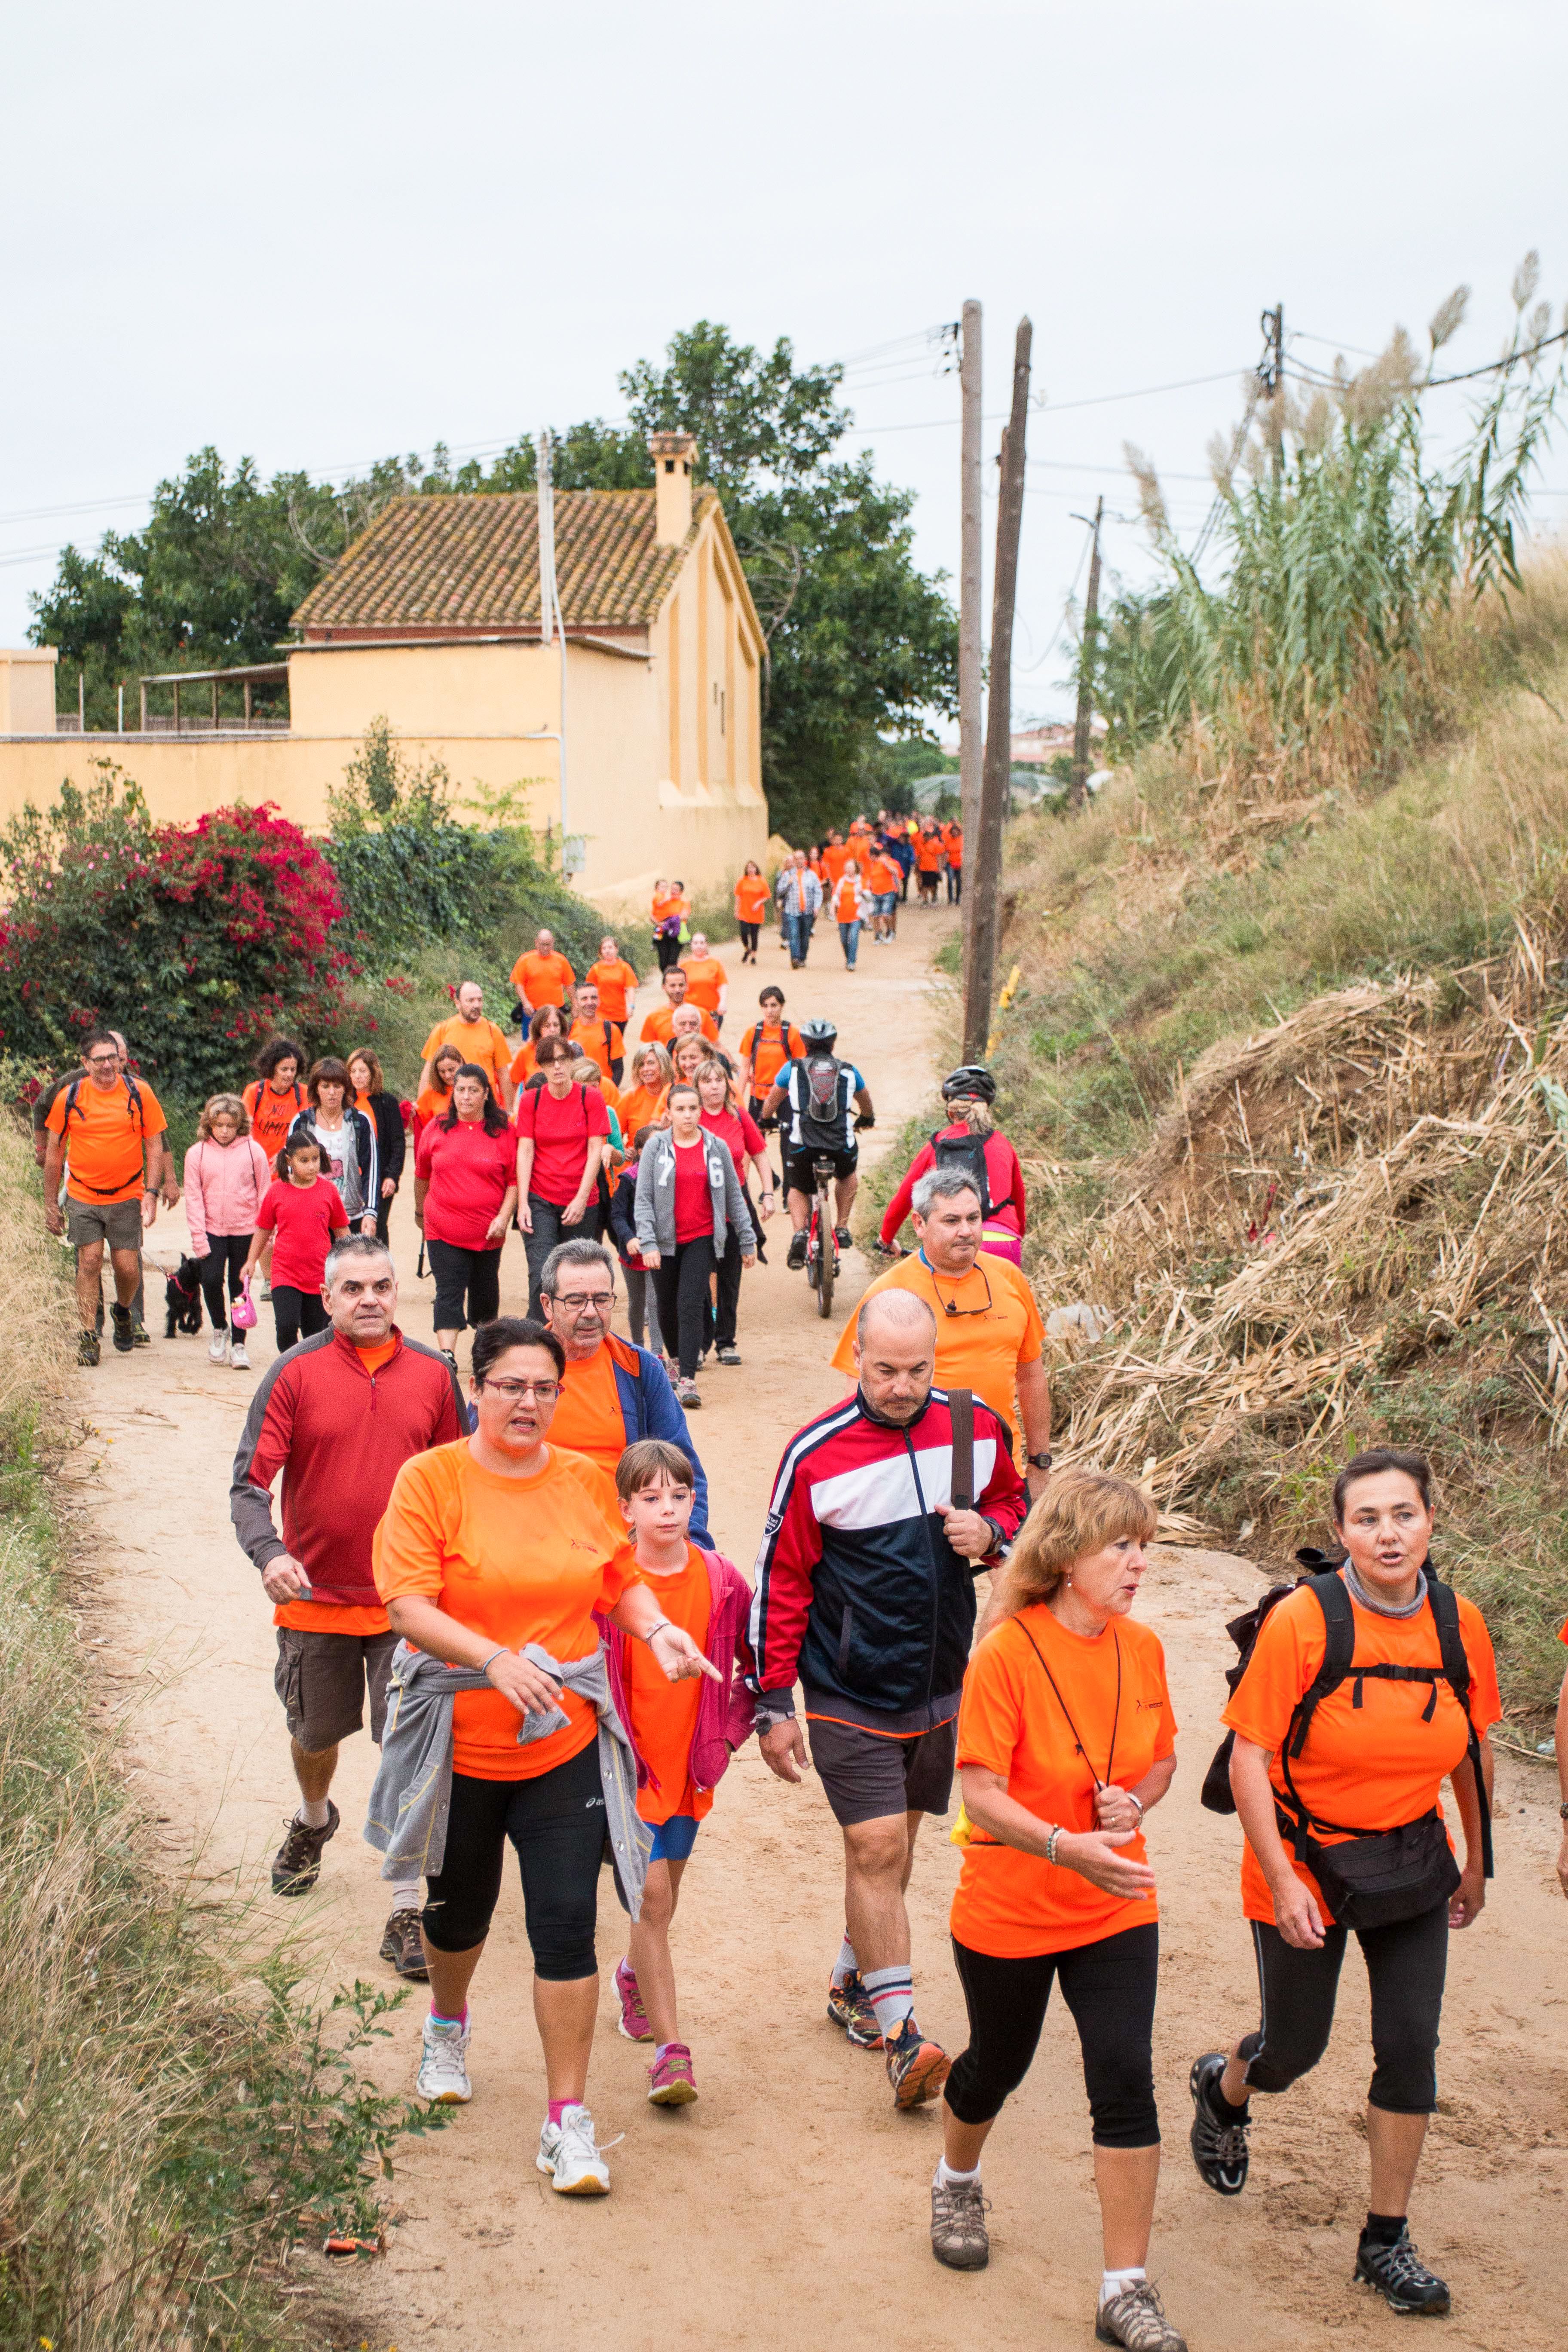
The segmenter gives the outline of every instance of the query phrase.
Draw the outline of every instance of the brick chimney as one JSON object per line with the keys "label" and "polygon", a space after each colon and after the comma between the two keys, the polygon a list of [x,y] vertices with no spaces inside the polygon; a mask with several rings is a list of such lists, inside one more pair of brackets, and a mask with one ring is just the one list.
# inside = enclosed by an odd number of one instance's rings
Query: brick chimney
{"label": "brick chimney", "polygon": [[680,545],[689,534],[692,522],[693,477],[697,449],[695,436],[683,431],[664,431],[652,433],[647,440],[656,475],[656,543],[661,546]]}

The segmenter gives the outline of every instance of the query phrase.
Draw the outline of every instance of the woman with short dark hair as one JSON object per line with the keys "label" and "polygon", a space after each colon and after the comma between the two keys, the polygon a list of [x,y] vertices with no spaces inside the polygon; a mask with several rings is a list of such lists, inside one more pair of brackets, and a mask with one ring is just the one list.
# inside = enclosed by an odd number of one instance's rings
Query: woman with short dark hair
{"label": "woman with short dark hair", "polygon": [[335,1185],[350,1224],[366,1234],[375,1233],[379,1172],[375,1129],[370,1118],[353,1106],[352,1083],[347,1065],[336,1056],[322,1056],[312,1066],[305,1085],[306,1105],[290,1128],[290,1137],[303,1131],[314,1137],[321,1150],[321,1171]]}
{"label": "woman with short dark hair", "polygon": [[458,1336],[466,1326],[478,1329],[499,1313],[500,1254],[518,1199],[517,1138],[491,1090],[487,1072],[478,1064],[463,1064],[455,1076],[448,1110],[421,1131],[416,1149],[415,1215],[423,1232],[436,1286],[434,1322],[438,1348],[455,1363]]}
{"label": "woman with short dark hair", "polygon": [[[1318,2063],[1328,2043],[1349,1929],[1356,1932],[1370,1982],[1374,2065],[1365,2115],[1372,2194],[1353,2272],[1403,2315],[1446,2315],[1450,2290],[1421,2260],[1408,2234],[1407,2207],[1436,2093],[1436,2060],[1450,1929],[1465,1929],[1482,1910],[1489,1865],[1490,1727],[1501,1715],[1491,1643],[1479,1611],[1436,1578],[1428,1558],[1434,1521],[1430,1471],[1422,1455],[1378,1447],[1354,1456],[1333,1484],[1331,1518],[1345,1556],[1338,1570],[1305,1580],[1265,1614],[1224,1718],[1235,1738],[1228,1780],[1246,1837],[1241,1889],[1259,1978],[1261,2022],[1229,2049],[1203,2054],[1192,2068],[1194,2158],[1204,2182],[1222,2195],[1238,2195],[1248,2173],[1249,2094],[1280,2095]],[[1439,1800],[1447,1778],[1466,1837],[1463,1867],[1455,1861]]]}

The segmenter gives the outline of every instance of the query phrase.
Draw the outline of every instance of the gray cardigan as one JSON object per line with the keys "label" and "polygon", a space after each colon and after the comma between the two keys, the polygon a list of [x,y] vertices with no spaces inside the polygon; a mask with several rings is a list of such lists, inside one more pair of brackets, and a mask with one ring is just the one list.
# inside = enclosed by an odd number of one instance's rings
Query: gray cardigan
{"label": "gray cardigan", "polygon": [[[656,1249],[667,1259],[675,1252],[675,1147],[668,1129],[657,1130],[640,1154],[636,1192],[636,1231],[642,1250]],[[716,1256],[722,1256],[731,1229],[744,1256],[755,1254],[756,1238],[745,1198],[729,1149],[721,1139],[703,1130],[700,1138],[705,1150],[713,1216],[713,1244]]]}

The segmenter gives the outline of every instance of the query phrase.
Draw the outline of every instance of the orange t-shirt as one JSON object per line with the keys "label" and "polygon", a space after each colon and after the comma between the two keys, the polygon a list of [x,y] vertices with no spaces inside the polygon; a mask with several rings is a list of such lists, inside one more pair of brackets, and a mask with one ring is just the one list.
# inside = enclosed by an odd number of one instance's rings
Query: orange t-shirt
{"label": "orange t-shirt", "polygon": [[963,835],[961,828],[954,825],[949,827],[944,837],[946,853],[949,865],[956,870],[963,867]]}
{"label": "orange t-shirt", "polygon": [[574,1022],[568,1033],[568,1041],[580,1046],[586,1056],[596,1063],[608,1081],[610,1075],[610,1060],[623,1058],[625,1050],[623,1031],[611,1020],[610,1024],[610,1042],[606,1045],[605,1033],[605,1020],[602,1018],[592,1022]]}
{"label": "orange t-shirt", "polygon": [[846,863],[856,855],[854,846],[848,843],[829,845],[823,852],[821,857],[822,876],[826,885],[837,885]]}
{"label": "orange t-shirt", "polygon": [[450,1106],[450,1090],[442,1091],[433,1085],[418,1094],[415,1108],[415,1124],[416,1132],[435,1118],[443,1116]]}
{"label": "orange t-shirt", "polygon": [[622,960],[612,963],[595,961],[585,972],[584,981],[598,989],[603,1015],[613,1022],[624,1025],[627,1018],[630,998],[637,987],[637,972],[627,961]]}
{"label": "orange t-shirt", "polygon": [[942,866],[943,852],[942,844],[939,836],[921,834],[916,837],[915,855],[917,868],[923,873],[939,871]]}
{"label": "orange t-shirt", "polygon": [[867,871],[868,887],[878,895],[886,895],[900,890],[901,879],[900,869],[891,858],[879,855],[869,860]]}
{"label": "orange t-shirt", "polygon": [[[1303,1803],[1321,1818],[1357,1832],[1376,1832],[1406,1824],[1438,1805],[1441,1781],[1463,1761],[1468,1743],[1464,1714],[1447,1681],[1438,1676],[1432,1720],[1423,1722],[1433,1685],[1347,1678],[1316,1707],[1301,1756],[1291,1758],[1291,1774]],[[1267,1617],[1240,1685],[1223,1711],[1223,1721],[1242,1738],[1273,1753],[1269,1778],[1282,1795],[1286,1785],[1277,1755],[1296,1705],[1317,1675],[1326,1650],[1326,1626],[1321,1607],[1310,1591],[1296,1591]],[[1363,1609],[1353,1598],[1355,1664],[1441,1665],[1438,1632],[1429,1606],[1411,1619],[1394,1619]],[[1462,1596],[1458,1602],[1460,1634],[1471,1671],[1470,1714],[1478,1735],[1484,1735],[1502,1715],[1491,1642],[1480,1612]],[[1272,1894],[1248,1843],[1242,1863],[1243,1916],[1267,1925],[1276,1920]],[[1296,1875],[1316,1895],[1325,1922],[1331,1916],[1312,1874],[1291,1855]],[[1331,1832],[1312,1829],[1318,1843],[1337,1843]]]}
{"label": "orange t-shirt", "polygon": [[[1020,1433],[1016,1405],[1016,1365],[1036,1360],[1043,1351],[1044,1326],[1031,1288],[1018,1267],[989,1252],[981,1250],[970,1273],[957,1281],[934,1274],[921,1252],[904,1259],[868,1285],[860,1303],[875,1292],[896,1286],[913,1291],[930,1305],[936,1318],[936,1383],[942,1388],[970,1387]],[[856,1320],[846,1325],[831,1361],[851,1381],[857,1378],[850,1352]],[[950,1317],[945,1308],[950,1298],[958,1311]]]}
{"label": "orange t-shirt", "polygon": [[656,897],[652,899],[652,921],[656,928],[662,923],[682,915],[688,910],[687,904],[682,896],[676,894],[662,898]]}
{"label": "orange t-shirt", "polygon": [[736,883],[734,890],[734,909],[738,921],[759,923],[764,919],[771,902],[772,892],[764,876],[742,876]]}
{"label": "orange t-shirt", "polygon": [[557,950],[545,957],[531,950],[523,953],[513,966],[510,978],[533,1011],[546,1005],[563,1006],[565,989],[573,984],[575,976],[570,961]]}
{"label": "orange t-shirt", "polygon": [[279,1095],[268,1081],[257,1079],[244,1089],[242,1098],[250,1121],[250,1133],[272,1163],[282,1149],[290,1127],[308,1104],[304,1089],[297,1081]]}
{"label": "orange t-shirt", "polygon": [[464,1060],[486,1070],[499,1099],[510,1054],[506,1036],[494,1024],[483,1019],[472,1023],[455,1015],[435,1026],[425,1043],[421,1059],[432,1063],[443,1045],[452,1044],[462,1053]]}
{"label": "orange t-shirt", "polygon": [[791,1024],[787,1055],[783,1040],[784,1024],[774,1027],[760,1021],[747,1032],[741,1044],[741,1055],[752,1063],[750,1085],[752,1096],[763,1098],[786,1059],[804,1058],[805,1050],[797,1024]]}
{"label": "orange t-shirt", "polygon": [[688,976],[687,1001],[696,1004],[707,1013],[717,1013],[720,990],[727,984],[727,971],[721,961],[710,956],[706,959],[683,959],[681,967]]}
{"label": "orange t-shirt", "polygon": [[[695,1788],[689,1777],[690,1748],[697,1725],[703,1683],[696,1676],[670,1683],[645,1643],[633,1640],[625,1648],[627,1730],[653,1778],[637,1791],[637,1811],[642,1820],[657,1825],[679,1814],[700,1820],[712,1809],[713,1790]],[[685,1566],[668,1574],[638,1567],[629,1540],[615,1559],[617,1569],[624,1559],[648,1584],[663,1614],[691,1635],[700,1647],[706,1643],[711,1608],[710,1579],[703,1552],[689,1542]]]}
{"label": "orange t-shirt", "polygon": [[[667,1000],[663,1003],[653,1006],[644,1017],[639,1042],[670,1045],[674,1012],[679,1009]],[[719,1032],[710,1012],[705,1007],[699,1007],[701,1016],[701,1034],[712,1043],[718,1043]]]}
{"label": "orange t-shirt", "polygon": [[[386,1633],[390,1629],[385,1607],[376,1604],[339,1604],[298,1599],[275,1607],[274,1626],[366,1638]],[[397,1353],[398,1340],[391,1338],[375,1348],[358,1350],[360,1362],[367,1375],[373,1376]]]}
{"label": "orange t-shirt", "polygon": [[595,1357],[584,1362],[568,1361],[551,1431],[551,1444],[588,1458],[611,1479],[628,1441],[616,1380],[614,1360],[607,1347],[601,1346]]}
{"label": "orange t-shirt", "polygon": [[[1096,1638],[1079,1635],[1059,1623],[1046,1604],[1037,1604],[1003,1622],[977,1648],[968,1667],[957,1726],[957,1761],[1005,1776],[1009,1795],[1041,1820],[1080,1832],[1095,1828],[1095,1777],[1133,1789],[1156,1761],[1173,1753],[1176,1735],[1161,1643],[1150,1628],[1130,1618],[1118,1619]],[[1033,1957],[1076,1948],[1158,1918],[1157,1900],[1111,1895],[1069,1869],[975,1833],[966,1848],[950,1918],[952,1936],[969,1948],[1001,1958]],[[1131,1861],[1147,1861],[1142,1830],[1117,1852]],[[1042,1656],[1059,1687],[1059,1698],[1040,1664]]]}
{"label": "orange t-shirt", "polygon": [[136,1081],[142,1107],[140,1118],[132,1107],[127,1081],[121,1074],[109,1089],[98,1088],[88,1076],[78,1083],[68,1131],[65,1116],[71,1087],[62,1087],[51,1106],[45,1123],[48,1130],[63,1137],[68,1162],[67,1190],[71,1199],[105,1207],[141,1199],[144,1189],[144,1137],[164,1132],[167,1121],[153,1092],[143,1078]]}
{"label": "orange t-shirt", "polygon": [[842,922],[852,922],[860,919],[859,898],[861,887],[854,877],[844,877],[839,882],[835,909],[836,920]]}
{"label": "orange t-shirt", "polygon": [[[612,1611],[641,1570],[613,1560],[624,1532],[612,1481],[584,1457],[551,1446],[544,1470],[524,1480],[486,1471],[476,1463],[464,1438],[412,1457],[400,1470],[374,1539],[373,1568],[383,1601],[411,1593],[429,1598],[463,1625],[512,1649],[534,1641],[563,1664],[587,1657],[598,1644],[593,1612]],[[580,1753],[596,1736],[596,1711],[574,1693],[563,1691],[559,1704],[569,1720],[562,1729],[525,1745],[518,1743],[519,1713],[500,1691],[458,1692],[454,1698],[453,1764],[461,1775],[507,1782],[538,1777]]]}
{"label": "orange t-shirt", "polygon": [[668,1087],[654,1091],[639,1086],[625,1094],[619,1107],[625,1142],[628,1150],[634,1148],[636,1136],[640,1127],[659,1125],[664,1119],[668,1100]]}

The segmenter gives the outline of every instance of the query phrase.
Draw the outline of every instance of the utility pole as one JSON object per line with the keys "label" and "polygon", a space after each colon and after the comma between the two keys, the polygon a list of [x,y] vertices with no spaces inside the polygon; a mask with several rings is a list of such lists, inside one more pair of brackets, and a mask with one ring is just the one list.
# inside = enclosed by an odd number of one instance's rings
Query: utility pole
{"label": "utility pole", "polygon": [[552,444],[549,428],[543,428],[536,436],[536,468],[542,643],[547,647],[558,629],[560,672],[558,761],[563,878],[567,877],[569,851],[566,720],[567,678],[567,639],[560,605],[556,569],[553,520]]}
{"label": "utility pole", "polygon": [[1098,497],[1093,525],[1093,538],[1085,609],[1068,804],[1073,809],[1081,808],[1086,801],[1089,758],[1093,664],[1100,572],[1100,533],[1104,498]]}
{"label": "utility pole", "polygon": [[1011,651],[1025,480],[1026,439],[1032,338],[1031,321],[1025,316],[1017,329],[1010,415],[1002,444],[990,651],[986,732],[977,847],[970,866],[973,894],[965,966],[963,1052],[965,1062],[984,1061],[989,1034],[992,992],[998,935],[1002,842],[1011,764]]}
{"label": "utility pole", "polygon": [[[963,307],[961,358],[962,418],[959,677],[961,820],[965,844],[965,861],[972,866],[979,834],[983,751],[982,721],[983,671],[982,641],[983,542],[982,440],[983,436],[982,357],[982,304],[969,299]],[[963,896],[964,967],[968,969],[975,894],[972,887]]]}
{"label": "utility pole", "polygon": [[[1282,300],[1271,310],[1265,309],[1259,320],[1266,342],[1266,356],[1257,371],[1264,395],[1272,405],[1282,401],[1284,386],[1284,348],[1283,307]],[[1276,484],[1280,478],[1283,463],[1282,410],[1276,407],[1270,422],[1273,443],[1272,468]]]}

